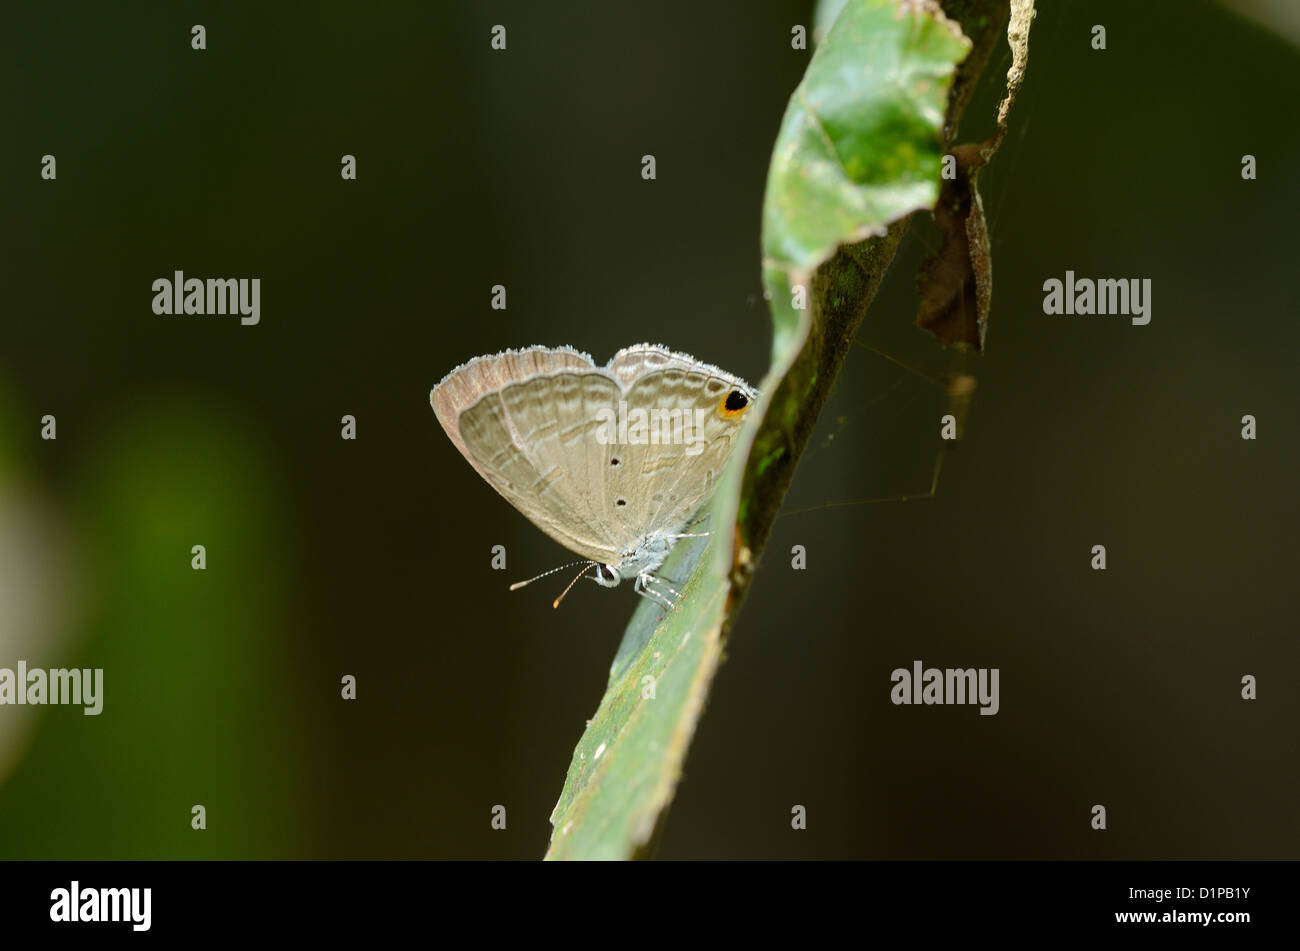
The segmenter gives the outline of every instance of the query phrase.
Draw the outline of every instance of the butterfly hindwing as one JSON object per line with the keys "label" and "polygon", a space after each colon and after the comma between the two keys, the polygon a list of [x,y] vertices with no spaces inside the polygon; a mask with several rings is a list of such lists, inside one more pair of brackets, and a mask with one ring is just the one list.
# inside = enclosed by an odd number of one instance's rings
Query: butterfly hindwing
{"label": "butterfly hindwing", "polygon": [[636,539],[650,531],[679,531],[713,490],[727,460],[744,413],[721,410],[729,394],[743,386],[749,402],[749,389],[737,380],[714,373],[671,366],[642,373],[629,387],[624,398],[627,442],[609,447],[609,487],[602,495],[605,518]]}

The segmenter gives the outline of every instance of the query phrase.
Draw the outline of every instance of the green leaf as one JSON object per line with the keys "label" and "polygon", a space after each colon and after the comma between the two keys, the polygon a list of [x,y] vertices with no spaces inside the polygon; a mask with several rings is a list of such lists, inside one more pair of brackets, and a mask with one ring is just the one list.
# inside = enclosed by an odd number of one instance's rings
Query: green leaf
{"label": "green leaf", "polygon": [[846,0],[818,0],[814,9],[813,24],[813,34],[814,42],[819,44],[823,42],[835,20],[844,8]]}
{"label": "green leaf", "polygon": [[[614,660],[608,689],[574,753],[564,789],[552,815],[553,833],[548,859],[617,859],[647,855],[673,794],[731,625],[794,470],[856,328],[900,241],[908,215],[935,202],[953,72],[972,46],[957,28],[928,0],[849,0],[816,53],[790,102],[774,148],[764,206],[763,271],[774,320],[773,363],[707,514],[708,542],[677,546],[662,573],[682,581],[679,608],[667,614],[648,601],[638,606]],[[790,289],[802,283],[809,287],[808,308],[795,310]],[[994,9],[998,0],[972,0],[974,6]]]}
{"label": "green leaf", "polygon": [[678,545],[661,573],[666,578],[686,577],[680,608],[667,614],[644,598],[633,616],[612,667],[609,688],[576,749],[565,787],[551,818],[554,829],[548,858],[616,859],[634,857],[649,844],[659,815],[671,797],[689,741],[721,653],[719,631],[726,604],[726,585],[718,583],[718,552],[725,547],[711,537],[706,544]]}
{"label": "green leaf", "polygon": [[873,0],[846,5],[814,57],[783,118],[770,168],[764,204],[763,251],[767,264],[805,275],[830,257],[836,246],[883,234],[888,224],[918,209],[932,207],[938,195],[943,126],[949,86],[956,67],[971,47],[956,25],[922,5]]}

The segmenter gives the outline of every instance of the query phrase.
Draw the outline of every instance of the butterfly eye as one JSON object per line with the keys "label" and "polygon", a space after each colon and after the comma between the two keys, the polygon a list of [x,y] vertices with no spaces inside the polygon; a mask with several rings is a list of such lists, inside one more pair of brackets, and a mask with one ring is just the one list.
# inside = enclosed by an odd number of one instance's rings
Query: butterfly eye
{"label": "butterfly eye", "polygon": [[616,467],[620,465],[621,463],[620,459],[616,457],[610,459],[611,466]]}
{"label": "butterfly eye", "polygon": [[616,506],[626,506],[626,499],[620,498],[615,501]]}
{"label": "butterfly eye", "polygon": [[723,402],[721,408],[725,415],[734,415],[738,414],[745,409],[749,402],[748,398],[744,393],[739,390],[732,390],[727,396]]}

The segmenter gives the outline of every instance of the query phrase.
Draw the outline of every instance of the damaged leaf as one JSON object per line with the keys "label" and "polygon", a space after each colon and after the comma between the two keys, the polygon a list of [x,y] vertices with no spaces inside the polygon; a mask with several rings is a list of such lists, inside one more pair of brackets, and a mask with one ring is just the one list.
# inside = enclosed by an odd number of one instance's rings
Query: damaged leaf
{"label": "damaged leaf", "polygon": [[916,320],[918,326],[932,333],[941,343],[970,346],[977,351],[983,350],[992,290],[991,260],[987,227],[977,183],[979,171],[988,163],[1006,135],[1008,113],[1023,81],[1027,63],[1029,31],[1034,15],[1034,0],[1011,0],[1007,34],[1013,60],[1007,75],[1006,94],[999,104],[996,131],[984,142],[953,147],[948,154],[941,193],[934,210],[934,220],[943,237],[940,251],[923,262],[918,278],[921,301]]}

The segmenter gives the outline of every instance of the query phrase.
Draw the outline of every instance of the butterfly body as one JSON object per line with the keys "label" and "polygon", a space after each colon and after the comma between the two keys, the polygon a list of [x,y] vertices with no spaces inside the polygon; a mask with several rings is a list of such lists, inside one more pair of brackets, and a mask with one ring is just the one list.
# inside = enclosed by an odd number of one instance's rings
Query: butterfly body
{"label": "butterfly body", "polygon": [[735,442],[746,409],[759,394],[736,376],[666,348],[645,344],[622,350],[604,367],[574,349],[535,347],[476,358],[450,372],[429,394],[433,410],[453,443],[485,480],[544,532],[595,566],[594,580],[608,588],[635,577],[637,592],[655,598],[646,588],[684,530],[713,489]]}
{"label": "butterfly body", "polygon": [[594,579],[606,587],[616,587],[619,580],[654,571],[664,564],[684,524],[668,527],[672,530],[659,530],[646,535],[631,548],[621,553],[621,559],[615,564],[602,564]]}

